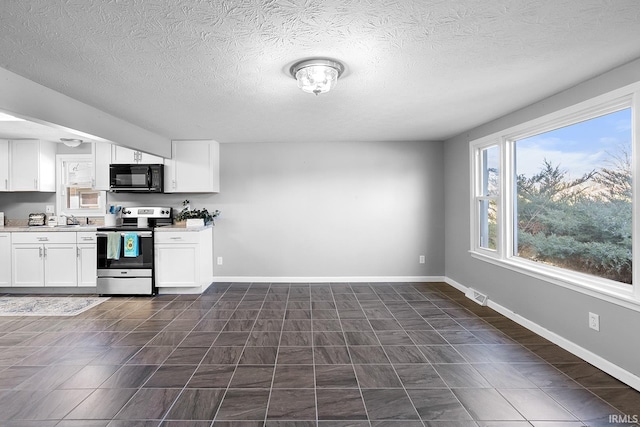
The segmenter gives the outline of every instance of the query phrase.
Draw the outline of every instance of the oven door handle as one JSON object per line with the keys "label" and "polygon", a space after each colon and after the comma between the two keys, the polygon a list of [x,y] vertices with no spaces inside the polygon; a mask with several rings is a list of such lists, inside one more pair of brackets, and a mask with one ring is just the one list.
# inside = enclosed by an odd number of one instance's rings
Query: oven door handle
{"label": "oven door handle", "polygon": [[[134,233],[138,235],[138,237],[152,237],[152,232],[150,231],[142,232],[132,232],[134,231],[130,232],[120,232],[120,235],[123,236],[130,233]],[[96,236],[101,237],[107,237],[108,233],[96,233]]]}

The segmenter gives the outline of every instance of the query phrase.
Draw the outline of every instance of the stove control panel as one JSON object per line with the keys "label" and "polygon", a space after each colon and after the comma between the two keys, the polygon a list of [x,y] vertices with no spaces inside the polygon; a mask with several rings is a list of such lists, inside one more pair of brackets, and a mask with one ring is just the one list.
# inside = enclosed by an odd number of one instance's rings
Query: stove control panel
{"label": "stove control panel", "polygon": [[171,218],[171,207],[125,207],[122,211],[122,217],[125,218]]}

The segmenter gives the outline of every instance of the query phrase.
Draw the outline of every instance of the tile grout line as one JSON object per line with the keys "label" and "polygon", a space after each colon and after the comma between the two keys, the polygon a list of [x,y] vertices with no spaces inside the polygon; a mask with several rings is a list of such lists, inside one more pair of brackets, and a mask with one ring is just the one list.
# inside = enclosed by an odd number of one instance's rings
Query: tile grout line
{"label": "tile grout line", "polygon": [[[160,426],[166,419],[166,418],[178,401],[179,399],[187,388],[188,383],[189,383],[201,365],[204,358],[213,345],[213,342],[212,342],[198,364],[196,368],[190,377],[180,391],[171,404],[164,413],[164,414],[160,420]],[[215,302],[213,306],[206,312],[208,313],[216,308],[214,307],[219,303],[222,298],[231,287],[232,286],[228,286]],[[200,317],[199,321],[193,327],[189,333],[193,332],[197,326],[205,317]],[[179,347],[179,343],[174,350],[174,353]],[[213,339],[215,340],[219,335],[221,331],[218,331],[218,335]],[[183,342],[189,334],[188,333],[181,342]]]}
{"label": "tile grout line", "polygon": [[[345,347],[349,356],[351,369],[352,369],[358,386],[358,389],[367,418],[367,422],[370,427],[372,426],[371,420],[365,399],[364,398],[361,385],[355,369],[355,364],[351,355],[351,353],[346,337],[339,310],[338,309],[337,302],[335,298],[335,294],[331,288],[330,290],[333,297],[334,304],[336,307],[336,311],[340,325],[343,338],[345,342]],[[362,310],[356,295],[350,283],[348,283],[349,288],[360,308]],[[363,311],[364,315],[366,319],[366,313]]]}
{"label": "tile grout line", "polygon": [[[269,390],[269,396],[267,401],[263,423],[263,425],[266,425],[271,402],[271,398],[273,391],[273,386],[275,378],[277,367],[278,358],[280,351],[280,343],[282,336],[284,328],[284,322],[286,318],[286,314],[289,301],[289,296],[291,287],[289,283],[287,290],[287,294],[285,306],[281,324],[280,328],[280,332],[276,354],[276,357],[274,361],[274,369],[272,375],[271,382]],[[269,289],[271,289],[272,283],[270,283]]]}
{"label": "tile grout line", "polygon": [[[363,308],[360,300],[358,300],[358,303],[365,314],[367,320],[369,324],[374,332],[374,335],[379,344],[388,360],[390,365],[394,372],[405,394],[412,406],[417,416],[418,421],[424,425],[424,421],[422,419],[405,386],[397,372],[393,363],[389,357],[385,349],[376,333],[371,324],[370,319],[367,315]],[[395,321],[403,328],[402,330],[406,333],[403,326],[397,319],[393,313],[388,308],[378,293],[376,293],[373,286],[369,285],[371,289],[385,307],[389,312]],[[410,339],[412,338],[407,334]]]}
{"label": "tile grout line", "polygon": [[[255,325],[259,312],[259,310],[253,323],[248,336],[243,346],[231,377],[230,378],[226,388],[220,400],[220,403],[211,421],[211,426],[213,426],[217,420],[219,414],[225,399],[231,386],[232,381],[236,374],[241,360],[247,346],[247,344],[251,335],[251,331]],[[250,282],[247,288],[242,297],[238,302],[238,304],[231,315],[227,323],[230,321],[234,314],[238,309],[254,283]],[[264,304],[264,299],[261,306],[261,308]],[[220,334],[223,332],[221,330]]]}

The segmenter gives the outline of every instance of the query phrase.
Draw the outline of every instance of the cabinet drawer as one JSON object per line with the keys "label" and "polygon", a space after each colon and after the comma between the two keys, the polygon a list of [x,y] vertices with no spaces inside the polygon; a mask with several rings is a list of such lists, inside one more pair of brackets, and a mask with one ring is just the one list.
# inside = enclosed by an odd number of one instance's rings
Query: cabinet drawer
{"label": "cabinet drawer", "polygon": [[97,242],[96,232],[77,232],[77,243],[79,244],[86,243],[88,244]]}
{"label": "cabinet drawer", "polygon": [[159,232],[155,234],[155,243],[199,243],[199,232]]}
{"label": "cabinet drawer", "polygon": [[76,232],[70,232],[14,232],[12,235],[12,244],[18,244],[22,243],[31,244],[65,243],[76,244]]}

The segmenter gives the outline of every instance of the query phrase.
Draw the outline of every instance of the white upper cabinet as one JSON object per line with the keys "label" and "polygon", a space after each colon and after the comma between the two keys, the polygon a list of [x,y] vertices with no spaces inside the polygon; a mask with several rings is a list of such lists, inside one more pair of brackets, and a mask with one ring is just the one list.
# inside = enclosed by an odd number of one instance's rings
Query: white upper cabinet
{"label": "white upper cabinet", "polygon": [[9,170],[8,185],[10,191],[30,191],[51,192],[55,192],[55,166],[56,144],[57,143],[37,140],[8,140]]}
{"label": "white upper cabinet", "polygon": [[136,163],[147,164],[164,164],[164,158],[139,151],[134,150],[113,144],[111,150],[111,163],[116,164],[132,164]]}
{"label": "white upper cabinet", "polygon": [[219,143],[212,140],[173,140],[172,145],[172,159],[165,162],[165,193],[203,193],[212,192],[216,193],[220,191],[219,154]]}
{"label": "white upper cabinet", "polygon": [[112,152],[111,144],[97,142],[92,144],[92,151],[94,159],[94,164],[95,170],[94,174],[95,178],[94,185],[94,189],[108,191],[109,189],[109,166],[111,162],[111,150]]}
{"label": "white upper cabinet", "polygon": [[9,140],[0,140],[0,192],[9,191]]}

